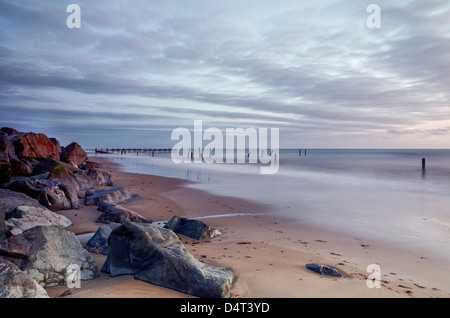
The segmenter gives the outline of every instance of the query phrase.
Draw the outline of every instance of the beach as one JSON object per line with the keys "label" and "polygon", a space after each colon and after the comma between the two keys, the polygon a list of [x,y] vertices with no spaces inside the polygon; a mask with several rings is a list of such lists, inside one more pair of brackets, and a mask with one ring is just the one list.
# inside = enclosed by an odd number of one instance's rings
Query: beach
{"label": "beach", "polygon": [[[267,212],[267,207],[257,202],[213,194],[187,186],[189,181],[152,175],[124,172],[121,165],[104,157],[91,156],[90,160],[101,163],[104,171],[112,175],[114,186],[124,186],[131,193],[140,195],[141,199],[128,201],[122,205],[153,221],[166,221],[175,216],[190,218],[202,217],[202,221],[219,230],[222,234],[216,237],[199,241],[180,235],[180,240],[191,254],[205,263],[225,268],[233,273],[234,281],[231,290],[231,298],[410,298],[449,297],[448,263],[434,254],[424,254],[423,250],[372,240],[361,239],[352,235],[307,223],[293,222],[285,217]],[[99,298],[183,298],[192,296],[134,279],[131,275],[113,277],[102,272],[98,278],[81,282],[81,288],[70,289],[66,286],[56,286],[45,288],[50,297]],[[88,237],[102,224],[95,222],[101,212],[96,210],[97,206],[82,206],[79,210],[58,211],[73,222],[71,229],[84,245]],[[339,278],[320,275],[306,269],[305,265],[311,263],[326,265],[338,269],[344,276]],[[368,288],[367,277],[372,274],[366,268],[371,264],[378,264],[381,270],[380,288]],[[100,270],[106,258],[105,255],[91,253]]]}

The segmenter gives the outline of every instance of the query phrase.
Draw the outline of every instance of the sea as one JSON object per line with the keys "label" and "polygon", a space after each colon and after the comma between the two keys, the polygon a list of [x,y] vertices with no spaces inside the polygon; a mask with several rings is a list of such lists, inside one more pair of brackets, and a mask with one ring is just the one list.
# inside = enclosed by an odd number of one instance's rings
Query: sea
{"label": "sea", "polygon": [[[127,152],[127,154],[96,154],[121,164],[123,171],[183,179],[191,181],[187,186],[217,195],[229,196],[254,201],[267,207],[266,213],[273,213],[295,223],[318,226],[338,231],[363,239],[375,239],[388,244],[416,246],[428,250],[433,250],[446,259],[450,261],[450,150],[442,149],[306,149],[280,149],[278,154],[279,170],[273,174],[261,174],[260,163],[217,163],[195,162],[174,163],[169,152],[143,153]],[[425,167],[421,166],[425,160]]]}

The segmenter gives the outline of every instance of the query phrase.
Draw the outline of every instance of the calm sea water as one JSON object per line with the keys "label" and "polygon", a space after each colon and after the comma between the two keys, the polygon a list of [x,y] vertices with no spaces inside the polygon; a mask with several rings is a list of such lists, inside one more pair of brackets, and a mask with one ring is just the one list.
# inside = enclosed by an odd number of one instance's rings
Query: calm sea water
{"label": "calm sea water", "polygon": [[[147,154],[104,155],[123,165],[123,171],[180,178],[193,181],[191,187],[208,191],[214,194],[237,197],[255,201],[267,206],[269,213],[276,213],[292,221],[326,227],[362,238],[374,238],[394,244],[408,244],[438,251],[443,257],[450,259],[450,161],[450,150],[382,150],[308,149],[306,155],[297,149],[281,149],[279,155],[280,169],[275,175],[260,175],[259,164],[200,164],[190,163],[176,164],[171,161],[169,153],[158,153],[153,157]],[[426,170],[422,172],[422,158],[426,158]]]}

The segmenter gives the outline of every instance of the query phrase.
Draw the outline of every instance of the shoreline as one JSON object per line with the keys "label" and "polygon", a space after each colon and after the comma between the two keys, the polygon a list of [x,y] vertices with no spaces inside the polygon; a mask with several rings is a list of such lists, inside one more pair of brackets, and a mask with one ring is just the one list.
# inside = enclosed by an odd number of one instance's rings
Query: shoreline
{"label": "shoreline", "polygon": [[[90,160],[103,164],[103,170],[113,175],[114,186],[125,186],[132,194],[139,194],[142,199],[126,202],[124,206],[154,221],[166,221],[175,215],[188,218],[203,217],[204,222],[222,232],[220,236],[206,240],[198,241],[178,235],[188,251],[203,262],[229,269],[235,275],[230,296],[234,298],[304,298],[319,297],[379,298],[416,297],[420,298],[449,297],[449,289],[436,275],[446,275],[446,268],[439,268],[435,259],[412,254],[409,250],[400,250],[374,242],[365,241],[332,231],[291,222],[269,213],[261,204],[230,197],[223,197],[187,187],[188,181],[172,178],[123,172],[120,165],[102,157],[89,156]],[[101,273],[99,278],[89,281],[81,281],[81,289],[72,289],[66,297],[97,298],[113,297],[118,298],[142,297],[159,298],[182,298],[191,296],[136,280],[131,275],[114,277]],[[100,213],[95,206],[83,206],[78,210],[59,211],[73,222],[72,231],[78,235],[95,232],[101,223],[94,223]],[[321,276],[306,269],[307,263],[317,263],[338,268],[345,277],[337,278]],[[367,265],[375,263],[381,266],[381,288],[367,288],[366,278],[370,273],[366,272]],[[50,297],[58,297],[69,289],[65,285],[46,288]],[[100,269],[107,256],[91,253]],[[426,276],[419,268],[429,268]]]}

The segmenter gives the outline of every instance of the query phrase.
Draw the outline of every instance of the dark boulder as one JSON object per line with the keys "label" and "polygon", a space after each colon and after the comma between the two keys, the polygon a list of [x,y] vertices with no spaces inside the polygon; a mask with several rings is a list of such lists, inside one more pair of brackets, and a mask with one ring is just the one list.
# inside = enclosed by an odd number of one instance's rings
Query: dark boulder
{"label": "dark boulder", "polygon": [[133,275],[137,279],[176,290],[185,293],[204,298],[209,297],[218,298],[230,296],[230,290],[233,277],[227,270],[200,262],[187,251],[174,232],[168,229],[159,228],[148,224],[125,223],[114,229],[109,237],[109,252],[102,270],[112,276],[128,274]]}
{"label": "dark boulder", "polygon": [[60,156],[62,161],[66,162],[78,168],[80,165],[84,163],[87,159],[87,155],[86,153],[78,143],[74,142],[63,148]]}
{"label": "dark boulder", "polygon": [[341,273],[336,269],[322,265],[314,264],[306,264],[306,268],[310,270],[319,274],[328,276],[337,277],[342,277]]}
{"label": "dark boulder", "polygon": [[52,169],[61,164],[68,164],[61,161],[50,158],[47,158],[42,160],[34,166],[32,171],[32,175],[39,175],[50,172]]}
{"label": "dark boulder", "polygon": [[86,173],[86,172],[71,165],[63,162],[59,162],[61,163],[51,169],[48,175],[48,179],[59,179],[71,184],[73,188],[77,191],[90,189],[92,187],[90,179]]}
{"label": "dark boulder", "polygon": [[87,174],[91,187],[108,186],[113,186],[112,176],[108,173],[97,169],[89,169],[87,173]]}
{"label": "dark boulder", "polygon": [[7,233],[5,221],[5,205],[4,203],[0,201],[0,241],[1,241],[7,237]]}
{"label": "dark boulder", "polygon": [[178,216],[174,216],[166,223],[165,227],[172,230],[176,233],[184,235],[194,239],[198,240],[206,238],[211,238],[222,234],[217,230],[209,226],[203,222],[197,220],[184,218]]}
{"label": "dark boulder", "polygon": [[21,132],[20,132],[15,129],[7,127],[2,127],[0,130],[1,132],[5,132],[8,135],[21,135],[25,133]]}
{"label": "dark boulder", "polygon": [[40,175],[48,173],[46,178],[53,179],[59,179],[64,180],[72,184],[76,190],[86,190],[93,187],[104,186],[113,186],[111,174],[96,169],[84,170],[77,168],[70,164],[49,158],[43,160],[34,166],[32,173],[32,175]]}
{"label": "dark boulder", "polygon": [[8,181],[12,175],[10,159],[10,155],[9,154],[12,147],[12,146],[9,141],[8,136],[5,132],[0,132],[0,185]]}
{"label": "dark boulder", "polygon": [[15,210],[19,206],[26,206],[43,207],[37,200],[30,197],[24,193],[12,191],[8,189],[0,189],[0,203],[4,204],[5,212],[5,216],[7,220],[10,216],[11,212]]}
{"label": "dark boulder", "polygon": [[95,233],[86,243],[85,248],[90,252],[100,254],[107,255],[109,250],[108,239],[113,229],[121,225],[118,223],[111,223],[100,226]]}
{"label": "dark boulder", "polygon": [[38,226],[27,230],[20,234],[9,238],[0,242],[0,258],[8,260],[18,266],[24,273],[28,275],[43,287],[66,284],[66,278],[68,274],[68,270],[74,265],[79,267],[80,271],[80,277],[83,281],[98,277],[98,270],[95,262],[87,250],[83,248],[74,233],[61,227],[49,226]]}
{"label": "dark boulder", "polygon": [[27,160],[19,159],[15,156],[11,156],[13,157],[10,157],[11,169],[11,175],[14,176],[30,176],[32,172],[32,164]]}
{"label": "dark boulder", "polygon": [[0,259],[0,298],[48,298],[48,295],[44,288],[38,284],[29,276],[20,270],[15,264],[8,261]]}
{"label": "dark boulder", "polygon": [[115,188],[106,189],[102,188],[98,189],[90,189],[86,191],[85,196],[85,205],[99,205],[103,201],[114,203],[118,203],[122,202],[131,198],[131,196],[126,188],[122,187],[113,187]]}
{"label": "dark boulder", "polygon": [[95,169],[99,169],[103,168],[103,166],[102,164],[90,161],[86,161],[82,164],[81,164],[79,168],[84,170]]}
{"label": "dark boulder", "polygon": [[10,177],[17,176],[27,176],[31,175],[32,168],[32,164],[31,159],[20,159],[16,156],[14,148],[9,139],[6,133],[0,131],[0,184],[4,183],[8,181]]}
{"label": "dark boulder", "polygon": [[139,214],[120,205],[112,204],[97,218],[96,222],[103,223],[123,223],[128,222],[147,223],[151,223],[152,221],[144,217]]}
{"label": "dark boulder", "polygon": [[8,185],[8,189],[19,192],[21,192],[39,201],[44,206],[53,211],[72,209],[78,209],[80,207],[76,189],[70,184],[59,179],[35,179],[31,177],[26,178],[19,178]]}

